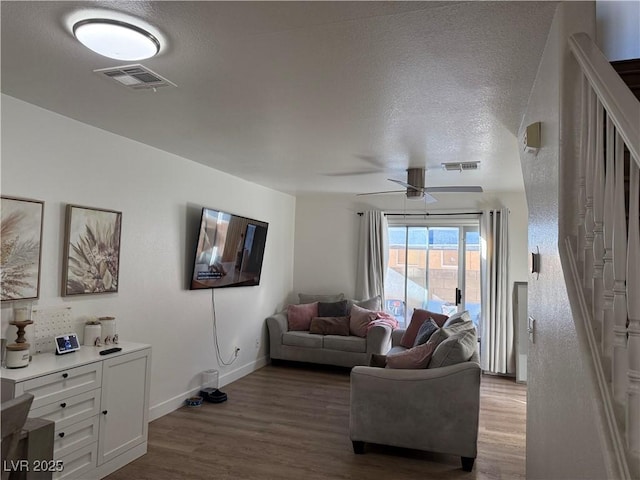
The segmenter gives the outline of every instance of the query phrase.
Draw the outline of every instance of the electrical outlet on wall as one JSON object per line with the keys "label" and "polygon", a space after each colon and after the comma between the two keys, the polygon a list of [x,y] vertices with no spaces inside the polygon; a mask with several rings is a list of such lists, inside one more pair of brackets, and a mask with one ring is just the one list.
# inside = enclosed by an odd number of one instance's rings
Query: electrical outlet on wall
{"label": "electrical outlet on wall", "polygon": [[259,338],[256,338],[255,341],[255,348],[257,351],[260,347],[260,343]]}

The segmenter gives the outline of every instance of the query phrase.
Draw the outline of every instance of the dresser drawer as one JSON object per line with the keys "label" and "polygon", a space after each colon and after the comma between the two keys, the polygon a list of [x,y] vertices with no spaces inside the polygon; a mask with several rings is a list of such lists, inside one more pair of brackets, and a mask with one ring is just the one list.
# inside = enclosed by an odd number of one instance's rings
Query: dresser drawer
{"label": "dresser drawer", "polygon": [[89,444],[98,440],[99,417],[100,416],[96,415],[87,419],[65,426],[56,429],[54,439],[54,459],[58,460],[62,457],[71,453],[76,449],[84,445]]}
{"label": "dresser drawer", "polygon": [[51,403],[60,401],[68,397],[101,387],[102,369],[102,362],[95,362],[89,364],[60,371],[22,382],[16,385],[16,397],[24,393],[30,393],[34,395],[32,409],[34,409]]}
{"label": "dresser drawer", "polygon": [[39,417],[54,421],[56,431],[65,428],[74,423],[94,416],[98,415],[100,407],[101,389],[94,390],[77,395],[37,408],[32,408],[29,413],[29,417]]}
{"label": "dresser drawer", "polygon": [[97,451],[97,443],[92,443],[81,448],[59,459],[62,463],[62,471],[53,474],[53,479],[55,480],[79,478],[85,480],[93,475],[85,475],[96,467]]}

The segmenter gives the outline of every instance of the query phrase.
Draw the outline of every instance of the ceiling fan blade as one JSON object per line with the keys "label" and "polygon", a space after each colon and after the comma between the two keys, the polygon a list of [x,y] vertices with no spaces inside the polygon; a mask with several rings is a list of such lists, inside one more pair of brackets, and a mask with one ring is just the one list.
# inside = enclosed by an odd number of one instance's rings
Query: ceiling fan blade
{"label": "ceiling fan blade", "polygon": [[434,193],[478,193],[484,192],[481,186],[442,186],[440,187],[425,187],[424,190],[425,192]]}
{"label": "ceiling fan blade", "polygon": [[385,162],[378,157],[373,155],[354,155],[358,158],[380,169],[385,169],[387,168]]}
{"label": "ceiling fan blade", "polygon": [[326,173],[323,175],[332,177],[353,176],[364,175],[377,174],[381,172],[378,170],[361,170],[361,171],[339,172],[330,173]]}
{"label": "ceiling fan blade", "polygon": [[404,190],[395,190],[393,191],[382,191],[376,192],[360,193],[355,195],[358,196],[362,196],[373,195],[382,194],[401,193],[406,193],[406,191]]}
{"label": "ceiling fan blade", "polygon": [[406,188],[411,189],[418,191],[422,191],[423,189],[424,188],[417,187],[406,182],[400,180],[394,179],[389,178],[388,180],[398,184]]}

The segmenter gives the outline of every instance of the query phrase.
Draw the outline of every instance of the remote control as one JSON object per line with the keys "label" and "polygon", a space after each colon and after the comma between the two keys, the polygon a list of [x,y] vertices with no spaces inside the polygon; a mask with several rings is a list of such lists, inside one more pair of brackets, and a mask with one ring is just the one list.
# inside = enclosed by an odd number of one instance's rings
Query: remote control
{"label": "remote control", "polygon": [[119,347],[113,347],[99,352],[100,355],[105,355],[121,351],[123,349]]}

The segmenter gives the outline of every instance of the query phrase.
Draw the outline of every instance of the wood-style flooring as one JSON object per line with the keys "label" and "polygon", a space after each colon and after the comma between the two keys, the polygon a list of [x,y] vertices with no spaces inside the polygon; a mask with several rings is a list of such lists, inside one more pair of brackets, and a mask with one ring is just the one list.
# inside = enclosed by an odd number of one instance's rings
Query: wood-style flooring
{"label": "wood-style flooring", "polygon": [[516,479],[525,477],[525,434],[526,388],[510,379],[484,375],[482,379],[480,423],[477,458],[472,473],[462,472],[459,457],[368,444],[364,455],[354,455],[348,434],[349,416],[349,370],[285,364],[275,366],[269,365],[223,388],[230,400],[221,404],[205,404],[201,407],[184,407],[152,422],[149,427],[149,446],[147,454],[107,477],[108,480],[152,479],[156,480],[253,479],[311,480],[316,479],[420,479],[431,478],[454,479]]}

